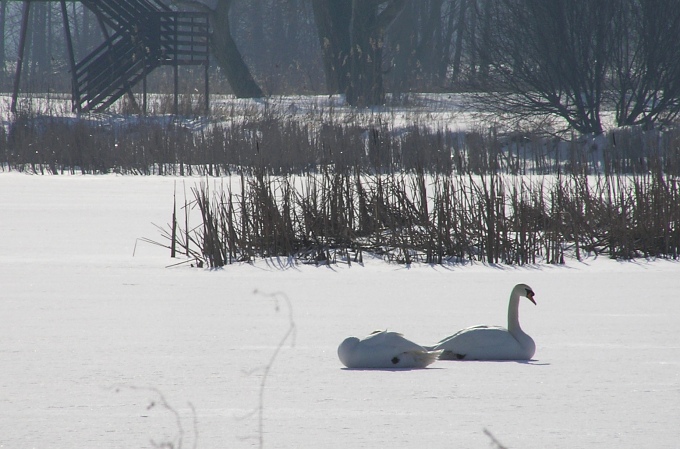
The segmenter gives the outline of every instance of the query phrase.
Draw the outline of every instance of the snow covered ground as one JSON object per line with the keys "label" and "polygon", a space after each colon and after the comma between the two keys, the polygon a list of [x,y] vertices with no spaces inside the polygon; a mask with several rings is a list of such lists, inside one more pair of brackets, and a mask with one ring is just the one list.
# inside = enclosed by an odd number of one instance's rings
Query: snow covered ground
{"label": "snow covered ground", "polygon": [[[487,431],[508,448],[678,448],[680,444],[680,263],[665,261],[617,262],[601,258],[584,262],[568,261],[567,266],[493,267],[483,265],[403,267],[369,259],[364,266],[294,267],[262,262],[212,271],[185,266],[165,268],[174,262],[166,250],[137,240],[160,237],[152,223],[163,225],[170,221],[174,178],[101,176],[36,176],[0,172],[0,448],[148,448],[168,442],[187,448],[379,448],[485,448],[493,446]],[[379,327],[399,331],[418,343],[429,344],[467,325],[505,323],[509,291],[518,281],[530,284],[536,292],[537,307],[524,300],[520,307],[520,322],[538,345],[532,362],[437,362],[428,369],[408,371],[360,371],[343,369],[336,355],[337,345],[348,335],[364,336]],[[266,367],[291,326],[284,296],[267,296],[280,291],[291,301],[294,331],[267,372]],[[259,394],[265,373],[264,395]]]}

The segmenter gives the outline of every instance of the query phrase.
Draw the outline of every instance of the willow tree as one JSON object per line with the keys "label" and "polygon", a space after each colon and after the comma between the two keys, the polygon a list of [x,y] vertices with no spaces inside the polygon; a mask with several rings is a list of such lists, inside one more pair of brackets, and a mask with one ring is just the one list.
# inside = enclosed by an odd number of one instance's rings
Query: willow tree
{"label": "willow tree", "polygon": [[607,78],[611,68],[611,55],[614,49],[613,26],[617,2],[594,0],[501,0],[496,3],[490,28],[491,38],[479,51],[488,57],[490,73],[478,87],[488,94],[478,99],[494,110],[525,118],[555,115],[565,120],[569,128],[584,133],[601,133],[603,129],[601,110],[607,87]]}
{"label": "willow tree", "polygon": [[617,44],[612,55],[612,86],[610,90],[610,101],[614,104],[616,124],[620,126],[641,125],[649,127],[656,123],[671,123],[680,116],[680,40],[677,39],[676,32],[680,27],[680,9],[676,3],[663,0],[635,0],[622,2],[616,13],[614,38]]}

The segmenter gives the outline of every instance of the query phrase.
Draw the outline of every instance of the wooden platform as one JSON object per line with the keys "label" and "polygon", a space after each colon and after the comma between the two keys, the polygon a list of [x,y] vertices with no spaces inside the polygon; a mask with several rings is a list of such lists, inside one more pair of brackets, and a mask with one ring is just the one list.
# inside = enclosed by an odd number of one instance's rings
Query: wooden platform
{"label": "wooden platform", "polygon": [[[16,101],[19,89],[30,6],[34,1],[59,1],[62,6],[62,15],[72,74],[72,110],[80,112],[101,111],[107,108],[122,96],[131,92],[132,87],[144,80],[149,73],[161,66],[174,66],[175,113],[178,105],[178,67],[190,65],[204,67],[205,79],[205,111],[209,110],[209,88],[208,77],[209,55],[209,17],[206,13],[174,11],[157,0],[80,0],[82,4],[96,15],[105,38],[104,42],[80,61],[75,60],[71,38],[69,19],[66,10],[66,0],[24,0],[21,32],[13,95],[12,110],[16,112]],[[143,109],[146,110],[146,88],[144,83]]]}

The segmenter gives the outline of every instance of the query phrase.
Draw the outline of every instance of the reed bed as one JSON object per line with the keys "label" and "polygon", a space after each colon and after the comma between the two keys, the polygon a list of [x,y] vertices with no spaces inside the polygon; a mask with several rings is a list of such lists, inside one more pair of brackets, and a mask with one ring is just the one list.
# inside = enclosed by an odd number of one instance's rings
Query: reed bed
{"label": "reed bed", "polygon": [[[0,136],[0,169],[49,174],[80,173],[199,176],[208,178],[185,195],[184,220],[179,219],[176,208],[160,244],[202,265],[216,267],[257,258],[285,257],[308,263],[361,262],[366,252],[399,263],[442,263],[473,260],[503,264],[563,263],[565,256],[606,255],[617,258],[662,257],[677,259],[680,245],[680,203],[677,190],[680,173],[680,127],[661,130],[621,129],[602,136],[572,136],[569,140],[493,129],[460,132],[413,125],[396,129],[380,120],[369,124],[325,118],[322,123],[265,113],[239,118],[181,120],[171,116],[126,118],[94,115],[79,119],[24,114],[16,115]],[[188,215],[192,209],[201,212],[197,223]],[[210,177],[219,177],[211,189]]]}
{"label": "reed bed", "polygon": [[[327,171],[317,174],[277,176],[260,172],[250,175],[243,174],[227,185],[207,180],[192,188],[192,200],[184,200],[184,227],[175,220],[163,232],[164,240],[155,243],[176,248],[201,265],[216,267],[263,258],[282,258],[288,261],[318,264],[362,262],[365,254],[377,255],[390,262],[439,264],[481,260],[486,263],[520,265],[541,263],[562,264],[566,256],[581,259],[586,256],[601,255],[622,259],[653,257],[677,259],[680,246],[680,200],[677,181],[658,172],[626,177],[590,176],[584,175],[528,176],[455,174],[431,175],[418,171],[411,173],[369,174],[348,168],[345,172]],[[197,224],[189,226],[191,211],[198,210],[200,217]]]}
{"label": "reed bed", "polygon": [[261,170],[271,174],[292,174],[317,173],[328,168],[342,172],[350,168],[370,173],[385,173],[421,170],[427,173],[501,173],[519,175],[533,174],[576,173],[619,175],[646,173],[657,166],[666,174],[680,177],[680,127],[661,130],[619,129],[600,136],[547,137],[536,133],[479,128],[467,131],[436,129],[417,124],[397,128],[379,119],[367,124],[364,120],[343,120],[326,114],[321,121],[269,112],[243,116],[227,116],[219,118],[179,118],[175,116],[138,116],[96,115],[77,117],[25,114],[14,116],[5,128],[0,129],[0,169],[54,174],[73,173],[107,173],[194,176],[218,176]]}

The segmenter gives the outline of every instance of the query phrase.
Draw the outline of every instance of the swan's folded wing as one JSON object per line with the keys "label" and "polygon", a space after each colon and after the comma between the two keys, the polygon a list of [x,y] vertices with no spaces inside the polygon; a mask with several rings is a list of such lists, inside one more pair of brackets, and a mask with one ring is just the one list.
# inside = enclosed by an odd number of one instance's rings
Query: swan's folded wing
{"label": "swan's folded wing", "polygon": [[367,348],[374,347],[381,347],[383,350],[389,348],[398,352],[415,351],[421,351],[425,350],[422,346],[405,338],[402,334],[396,332],[383,331],[379,332],[375,332],[364,339],[362,342]]}
{"label": "swan's folded wing", "polygon": [[511,349],[516,351],[518,344],[506,329],[499,327],[477,326],[472,328],[467,328],[460,331],[437,344],[431,349],[438,350],[444,351],[440,359],[491,359],[500,358]]}
{"label": "swan's folded wing", "polygon": [[505,331],[505,329],[499,326],[478,325],[462,329],[451,335],[442,339],[435,345],[432,348],[439,346],[449,341],[459,338],[461,335],[470,333],[470,331],[477,330],[494,330]]}

